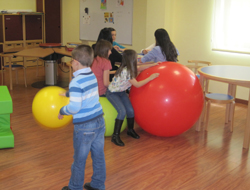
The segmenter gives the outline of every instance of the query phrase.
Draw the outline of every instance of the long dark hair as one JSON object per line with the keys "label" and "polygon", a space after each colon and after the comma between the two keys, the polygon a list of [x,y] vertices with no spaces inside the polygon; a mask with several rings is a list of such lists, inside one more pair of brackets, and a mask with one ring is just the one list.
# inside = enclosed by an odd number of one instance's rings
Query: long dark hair
{"label": "long dark hair", "polygon": [[119,76],[121,73],[124,67],[127,67],[128,75],[130,75],[131,80],[132,78],[136,78],[137,74],[137,54],[134,50],[130,49],[128,49],[123,52],[121,65],[120,66],[118,70],[116,71],[115,76]]}
{"label": "long dark hair", "polygon": [[110,42],[112,45],[113,41],[111,31],[110,29],[106,27],[107,28],[103,28],[100,32],[97,40],[98,41],[102,39],[106,40]]}
{"label": "long dark hair", "polygon": [[109,29],[112,33],[112,31],[116,31],[114,28],[110,27]]}
{"label": "long dark hair", "polygon": [[177,56],[178,56],[177,51],[174,45],[171,41],[169,36],[166,30],[164,29],[157,29],[154,34],[156,39],[156,46],[160,46],[161,50],[163,54],[166,58],[167,61],[174,61],[174,62],[178,61]]}
{"label": "long dark hair", "polygon": [[94,51],[94,57],[98,57],[96,56],[102,57],[107,59],[109,58],[108,54],[109,50],[113,49],[112,48],[112,44],[108,41],[103,39],[100,39],[96,44]]}

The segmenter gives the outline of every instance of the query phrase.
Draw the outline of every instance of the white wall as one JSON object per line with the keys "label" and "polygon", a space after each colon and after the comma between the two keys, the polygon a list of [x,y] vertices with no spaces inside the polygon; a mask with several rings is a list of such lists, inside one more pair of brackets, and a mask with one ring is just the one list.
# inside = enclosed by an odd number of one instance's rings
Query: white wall
{"label": "white wall", "polygon": [[[199,60],[210,61],[216,65],[239,65],[250,66],[250,55],[245,54],[231,53],[220,52],[211,50],[211,36],[212,24],[213,4],[214,0],[176,0],[174,4],[174,10],[173,15],[174,19],[173,30],[173,34],[174,34],[172,39],[178,49],[180,53],[179,62],[186,65],[188,59],[195,59]],[[211,82],[209,87],[209,91],[214,92],[227,93],[227,85],[221,83],[215,82]],[[248,100],[249,89],[238,86],[237,91],[236,98]]]}
{"label": "white wall", "polygon": [[36,0],[0,0],[0,11],[5,10],[30,10],[35,12],[36,10]]}

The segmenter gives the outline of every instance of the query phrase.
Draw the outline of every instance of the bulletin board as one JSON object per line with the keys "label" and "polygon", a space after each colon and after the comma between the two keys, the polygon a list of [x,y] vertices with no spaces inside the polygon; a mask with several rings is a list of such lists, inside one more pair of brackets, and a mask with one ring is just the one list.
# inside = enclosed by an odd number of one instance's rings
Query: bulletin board
{"label": "bulletin board", "polygon": [[111,27],[115,29],[117,34],[116,42],[129,45],[132,45],[132,36],[133,14],[133,0],[80,0],[80,40],[85,40],[96,41],[98,37],[100,30],[106,27]]}

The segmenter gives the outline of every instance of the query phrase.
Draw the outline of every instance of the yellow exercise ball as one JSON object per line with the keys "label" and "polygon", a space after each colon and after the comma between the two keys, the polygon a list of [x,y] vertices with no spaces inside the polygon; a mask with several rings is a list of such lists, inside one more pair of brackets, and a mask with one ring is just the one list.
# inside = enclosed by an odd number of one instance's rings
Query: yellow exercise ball
{"label": "yellow exercise ball", "polygon": [[66,90],[60,87],[56,86],[47,86],[49,87],[45,87],[38,91],[33,100],[32,107],[32,111],[34,118],[37,122],[37,123],[43,127],[54,129],[63,127],[69,124],[72,120],[72,115],[66,116],[66,114],[62,120],[58,120],[58,115],[61,108],[69,103],[69,98],[64,96],[58,95],[66,92]]}

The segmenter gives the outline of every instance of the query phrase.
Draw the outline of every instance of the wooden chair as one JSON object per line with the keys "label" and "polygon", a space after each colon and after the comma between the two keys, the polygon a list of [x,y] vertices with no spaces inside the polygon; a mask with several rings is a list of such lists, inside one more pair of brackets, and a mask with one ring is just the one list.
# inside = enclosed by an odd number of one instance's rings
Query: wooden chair
{"label": "wooden chair", "polygon": [[[13,56],[9,54],[2,54],[0,55],[1,57],[1,67],[2,83],[3,86],[4,75],[4,71],[6,70],[9,70],[11,67],[10,75],[9,73],[10,80],[9,78],[10,84],[10,90],[14,89],[13,88],[12,81],[12,75],[11,71],[15,71],[16,75],[16,82],[18,85],[18,70],[19,70],[23,69],[24,75],[25,88],[26,86],[27,88],[26,73],[26,69],[23,65],[17,64],[13,64],[12,62],[12,58]],[[9,65],[4,65],[4,62],[3,57],[8,57],[9,59]]]}
{"label": "wooden chair", "polygon": [[67,61],[69,62],[66,62],[66,64],[69,68],[69,82],[71,82],[72,78],[72,73],[73,75],[72,70],[72,66],[71,61]]}
{"label": "wooden chair", "polygon": [[[39,61],[45,61],[39,58],[33,58],[35,59],[31,61],[36,62],[36,76],[38,77],[39,73],[39,66],[43,66],[44,64],[44,63],[41,65],[39,65]],[[29,68],[30,65],[27,65],[27,58],[25,57],[23,57],[23,61],[25,66],[25,68]],[[34,66],[35,66],[35,65],[31,65]]]}
{"label": "wooden chair", "polygon": [[209,93],[205,94],[205,118],[204,116],[205,122],[204,120],[205,126],[205,130],[207,131],[208,122],[209,118],[210,107],[211,103],[224,104],[229,104],[230,106],[226,108],[230,110],[226,110],[226,114],[225,121],[226,125],[228,122],[230,126],[230,130],[232,133],[233,129],[234,114],[235,104],[235,99],[233,96],[225,94],[213,93]]}
{"label": "wooden chair", "polygon": [[[205,66],[209,66],[212,65],[211,62],[199,60],[188,60],[188,62],[189,64],[185,66],[187,67],[194,72],[194,73],[200,80],[200,75],[198,73],[198,68]],[[204,80],[204,84],[205,88],[204,94],[208,93],[209,82],[208,80]],[[204,124],[205,112],[205,105],[203,108],[201,119],[202,117],[202,120],[201,120]],[[196,124],[197,126],[197,123]]]}
{"label": "wooden chair", "polygon": [[[198,60],[188,60],[188,63],[192,63],[192,65],[186,65],[187,67],[195,73],[198,78],[200,78],[200,76],[197,71],[198,69],[199,68],[205,66],[210,66],[212,65],[211,62]],[[204,82],[208,85],[204,85],[206,86],[205,93],[209,92],[208,91],[208,88],[209,84],[208,86],[209,81],[207,80],[205,81]]]}
{"label": "wooden chair", "polygon": [[[36,76],[40,75],[39,74],[39,62],[40,60],[44,61],[42,59],[38,58],[36,58]],[[44,64],[45,63],[41,64],[44,65]]]}
{"label": "wooden chair", "polygon": [[196,75],[198,74],[197,71],[198,68],[205,66],[210,66],[212,65],[211,62],[198,60],[188,60],[188,63],[192,63],[192,65],[185,65],[192,70]]}

